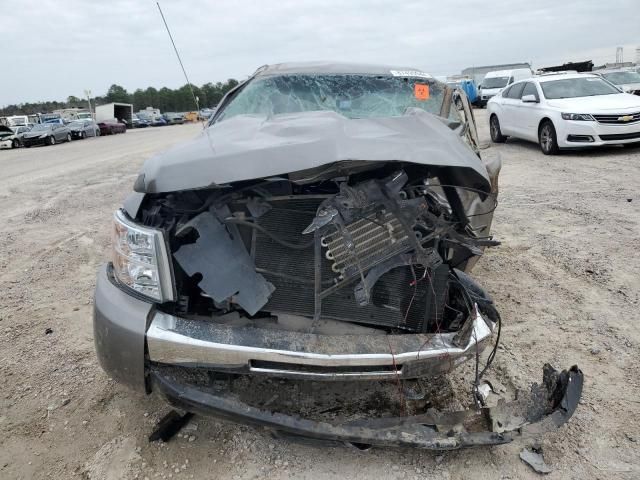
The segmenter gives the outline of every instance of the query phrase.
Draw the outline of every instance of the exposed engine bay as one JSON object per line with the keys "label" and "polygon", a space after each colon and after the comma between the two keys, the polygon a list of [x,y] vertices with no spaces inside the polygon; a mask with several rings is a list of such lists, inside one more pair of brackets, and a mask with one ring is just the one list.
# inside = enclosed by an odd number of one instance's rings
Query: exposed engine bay
{"label": "exposed engine bay", "polygon": [[[464,271],[485,248],[498,244],[488,234],[492,212],[496,204],[495,193],[444,184],[439,178],[410,165],[390,161],[381,168],[358,168],[354,173],[331,176],[317,172],[300,172],[284,177],[239,184],[225,188],[181,192],[149,197],[141,213],[144,225],[162,228],[169,233],[179,300],[165,307],[175,314],[226,320],[232,311],[249,322],[277,323],[278,315],[293,315],[310,319],[306,327],[312,333],[321,321],[340,321],[392,333],[430,333],[459,331],[481,296]],[[474,218],[484,221],[479,228],[471,222],[463,207],[459,191],[476,198]],[[496,322],[492,306],[487,316]],[[491,301],[479,301],[486,310]]]}

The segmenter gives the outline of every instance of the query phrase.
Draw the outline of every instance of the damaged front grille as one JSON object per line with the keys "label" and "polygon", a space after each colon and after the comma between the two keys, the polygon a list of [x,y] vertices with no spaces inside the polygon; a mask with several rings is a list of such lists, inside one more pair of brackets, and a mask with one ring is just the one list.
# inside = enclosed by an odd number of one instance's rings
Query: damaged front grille
{"label": "damaged front grille", "polygon": [[316,321],[328,319],[399,331],[427,333],[457,330],[468,315],[473,303],[460,285],[453,268],[482,251],[478,248],[491,242],[476,239],[462,230],[464,215],[455,215],[446,199],[447,191],[443,187],[437,195],[423,178],[411,186],[406,171],[398,170],[392,173],[373,172],[356,182],[346,178],[298,191],[287,181],[267,183],[208,200],[209,207],[194,217],[176,219],[173,253],[179,268],[187,274],[182,291],[194,293],[183,295],[180,307],[188,312],[195,309],[215,316],[241,308],[250,317],[276,317],[283,314],[309,318],[311,332]]}

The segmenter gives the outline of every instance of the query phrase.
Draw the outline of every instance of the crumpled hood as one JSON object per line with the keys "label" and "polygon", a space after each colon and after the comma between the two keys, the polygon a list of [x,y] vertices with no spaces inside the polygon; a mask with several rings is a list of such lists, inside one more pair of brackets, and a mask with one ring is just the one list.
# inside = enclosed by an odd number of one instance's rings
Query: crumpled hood
{"label": "crumpled hood", "polygon": [[242,115],[214,124],[192,141],[177,146],[146,161],[135,186],[137,192],[156,193],[199,188],[239,181],[282,175],[343,161],[400,161],[439,167],[458,167],[464,169],[464,176],[457,175],[461,184],[489,190],[489,176],[479,157],[461,140],[459,136],[436,117],[419,109],[412,109],[407,115],[396,117],[349,119],[337,113],[329,111],[284,114],[270,117]]}

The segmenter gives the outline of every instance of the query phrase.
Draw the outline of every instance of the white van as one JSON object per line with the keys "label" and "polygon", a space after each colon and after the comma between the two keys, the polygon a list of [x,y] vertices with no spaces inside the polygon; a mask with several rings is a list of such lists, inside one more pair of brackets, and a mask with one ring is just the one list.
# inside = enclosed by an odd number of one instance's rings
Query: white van
{"label": "white van", "polygon": [[11,127],[26,126],[30,126],[31,124],[27,115],[13,115],[15,116],[10,116],[6,117],[7,126]]}
{"label": "white van", "polygon": [[479,100],[478,102],[480,106],[485,106],[488,100],[495,95],[499,93],[502,89],[516,81],[532,77],[534,73],[528,68],[520,68],[522,69],[504,70],[492,71],[487,73],[479,87]]}

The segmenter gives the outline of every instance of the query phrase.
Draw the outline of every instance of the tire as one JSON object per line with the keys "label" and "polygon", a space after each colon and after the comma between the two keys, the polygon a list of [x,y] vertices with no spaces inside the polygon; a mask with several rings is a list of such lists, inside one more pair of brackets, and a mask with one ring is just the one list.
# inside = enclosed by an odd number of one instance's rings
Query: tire
{"label": "tire", "polygon": [[497,115],[493,114],[490,118],[490,132],[491,138],[494,143],[504,143],[508,138],[501,134],[500,124]]}
{"label": "tire", "polygon": [[87,135],[85,131],[82,131],[80,135],[81,140],[82,139],[85,139]]}
{"label": "tire", "polygon": [[99,129],[95,131],[95,136],[98,137],[102,134],[101,133]]}
{"label": "tire", "polygon": [[12,148],[18,148],[20,147],[20,143],[18,139],[14,139],[12,142]]}
{"label": "tire", "polygon": [[56,140],[54,136],[51,136],[47,138],[47,143],[52,146],[56,144]]}
{"label": "tire", "polygon": [[555,155],[559,153],[559,149],[557,141],[557,137],[555,129],[552,122],[546,119],[541,125],[538,132],[539,144],[543,154],[548,155]]}
{"label": "tire", "polygon": [[72,140],[72,137],[70,133],[68,133],[66,137],[66,141],[69,142],[73,141]]}

